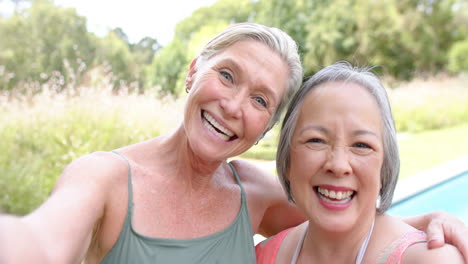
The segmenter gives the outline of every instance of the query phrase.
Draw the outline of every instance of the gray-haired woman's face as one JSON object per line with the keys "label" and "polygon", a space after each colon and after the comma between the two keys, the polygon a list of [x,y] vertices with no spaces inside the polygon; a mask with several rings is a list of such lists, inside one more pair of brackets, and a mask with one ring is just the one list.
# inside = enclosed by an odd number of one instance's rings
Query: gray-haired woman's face
{"label": "gray-haired woman's face", "polygon": [[304,99],[291,141],[290,168],[287,175],[296,204],[303,210],[310,220],[310,223],[328,231],[339,232],[346,232],[357,228],[375,215],[375,202],[379,194],[381,169],[384,156],[382,122],[378,106],[371,94],[364,88],[357,84],[341,82],[329,82],[321,84],[307,95]]}

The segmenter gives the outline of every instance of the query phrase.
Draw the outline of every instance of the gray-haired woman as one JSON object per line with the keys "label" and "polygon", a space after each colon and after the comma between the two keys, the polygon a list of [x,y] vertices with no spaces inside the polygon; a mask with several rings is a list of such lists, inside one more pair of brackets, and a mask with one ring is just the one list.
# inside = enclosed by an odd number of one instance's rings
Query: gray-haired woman
{"label": "gray-haired woman", "polygon": [[[24,217],[0,217],[0,263],[79,263],[83,258],[88,263],[255,263],[252,235],[256,233],[271,235],[305,220],[304,216],[286,199],[277,178],[245,161],[225,161],[248,150],[271,128],[278,119],[284,106],[301,82],[302,70],[296,44],[287,34],[278,29],[250,23],[241,23],[229,27],[209,41],[191,65],[186,81],[187,98],[183,122],[173,132],[110,152],[98,152],[84,156],[73,162],[65,169],[49,199],[36,211]],[[424,218],[420,218],[419,224],[425,225]]]}
{"label": "gray-haired woman", "polygon": [[394,122],[385,89],[377,77],[366,69],[353,68],[349,63],[337,63],[318,72],[306,82],[293,99],[283,122],[277,154],[277,170],[289,199],[294,202],[308,218],[307,222],[283,232],[256,246],[258,264],[271,263],[457,263],[463,263],[463,256],[451,245],[428,251],[426,234],[383,212],[389,208],[399,173],[400,164]]}

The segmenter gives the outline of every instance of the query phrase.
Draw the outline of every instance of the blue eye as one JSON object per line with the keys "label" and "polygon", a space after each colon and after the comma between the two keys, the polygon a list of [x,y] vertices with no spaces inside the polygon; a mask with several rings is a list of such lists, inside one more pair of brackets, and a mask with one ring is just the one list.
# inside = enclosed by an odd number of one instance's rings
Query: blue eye
{"label": "blue eye", "polygon": [[232,83],[233,82],[233,78],[231,74],[226,71],[222,70],[221,72],[220,70],[220,75],[226,80]]}
{"label": "blue eye", "polygon": [[255,101],[265,107],[267,106],[267,102],[261,97],[257,96],[256,98],[255,96]]}

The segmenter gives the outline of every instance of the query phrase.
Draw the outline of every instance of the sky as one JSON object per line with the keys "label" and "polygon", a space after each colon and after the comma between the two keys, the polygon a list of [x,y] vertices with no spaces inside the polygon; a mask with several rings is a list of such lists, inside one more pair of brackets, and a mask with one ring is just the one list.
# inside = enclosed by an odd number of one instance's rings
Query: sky
{"label": "sky", "polygon": [[[183,19],[190,16],[192,12],[201,7],[211,5],[217,1],[215,0],[113,0],[55,0],[54,4],[64,7],[72,7],[76,8],[78,14],[87,18],[87,29],[101,37],[105,36],[109,30],[118,27],[122,28],[127,35],[131,43],[137,42],[144,37],[147,36],[154,38],[163,45],[168,44],[172,39],[176,24]],[[7,9],[13,8],[9,0],[4,0],[0,2],[0,9],[2,13],[8,13]]]}

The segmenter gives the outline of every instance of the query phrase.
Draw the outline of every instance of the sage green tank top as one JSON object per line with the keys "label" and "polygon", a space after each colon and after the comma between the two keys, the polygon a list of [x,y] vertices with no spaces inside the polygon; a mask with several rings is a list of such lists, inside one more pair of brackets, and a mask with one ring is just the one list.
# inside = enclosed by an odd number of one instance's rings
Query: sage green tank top
{"label": "sage green tank top", "polygon": [[197,263],[209,264],[214,263],[231,263],[236,264],[243,263],[256,263],[251,225],[248,212],[245,192],[242,186],[237,171],[231,163],[229,164],[241,189],[241,208],[235,220],[225,229],[207,236],[191,239],[178,239],[156,238],[145,236],[136,232],[132,226],[133,200],[132,190],[131,171],[130,165],[125,157],[119,153],[114,152],[127,161],[128,165],[128,206],[127,213],[123,227],[116,243],[111,250],[105,257],[101,263],[107,264],[132,263],[144,264],[147,263],[168,263],[172,264]]}

